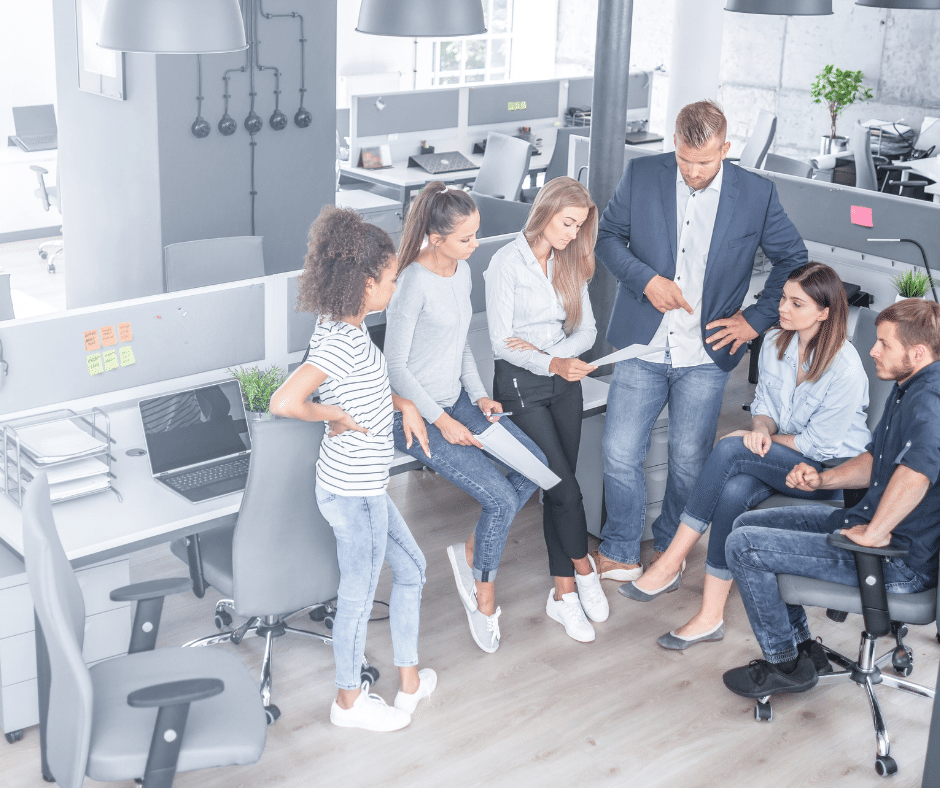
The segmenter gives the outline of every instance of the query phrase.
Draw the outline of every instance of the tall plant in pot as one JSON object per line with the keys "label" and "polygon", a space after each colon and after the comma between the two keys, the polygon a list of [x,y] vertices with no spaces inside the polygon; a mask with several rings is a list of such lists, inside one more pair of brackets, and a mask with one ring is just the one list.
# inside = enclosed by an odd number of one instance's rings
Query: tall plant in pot
{"label": "tall plant in pot", "polygon": [[838,118],[845,108],[858,101],[866,101],[872,98],[872,91],[862,85],[864,77],[862,71],[841,70],[829,63],[817,76],[811,87],[811,94],[814,103],[826,105],[830,115],[831,127],[829,136],[822,136],[820,154],[826,154],[846,149],[847,138],[838,136],[836,126]]}
{"label": "tall plant in pot", "polygon": [[271,397],[284,380],[286,376],[279,367],[275,366],[264,369],[257,366],[248,368],[241,367],[227,370],[238,381],[240,385],[249,423],[270,419],[270,403]]}

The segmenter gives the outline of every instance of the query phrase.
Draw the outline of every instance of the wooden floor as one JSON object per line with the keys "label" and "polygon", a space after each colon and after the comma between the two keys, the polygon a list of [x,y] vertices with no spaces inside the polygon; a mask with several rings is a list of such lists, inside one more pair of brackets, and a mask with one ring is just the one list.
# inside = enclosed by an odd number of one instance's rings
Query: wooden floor
{"label": "wooden floor", "polygon": [[[440,683],[430,702],[421,702],[410,727],[398,733],[378,734],[332,727],[327,716],[334,692],[332,651],[317,644],[281,639],[276,645],[274,698],[283,715],[269,730],[264,758],[256,765],[180,775],[175,786],[428,787],[678,786],[688,788],[816,786],[858,788],[883,785],[873,768],[875,750],[868,703],[857,686],[832,686],[776,700],[771,724],[755,722],[752,703],[726,691],[720,674],[760,656],[737,593],[729,603],[724,642],[699,645],[686,652],[668,652],[656,646],[655,638],[687,619],[699,604],[703,579],[704,544],[693,553],[680,591],[645,605],[620,597],[614,584],[605,583],[612,613],[592,644],[577,644],[544,614],[550,586],[537,499],[527,505],[514,523],[499,572],[502,643],[496,655],[486,655],[471,642],[444,548],[469,536],[478,512],[473,500],[439,477],[417,472],[394,478],[391,493],[428,557],[420,649],[422,665],[436,669]],[[883,688],[879,694],[900,769],[890,785],[920,786],[931,706],[928,701]],[[211,589],[202,601],[188,595],[168,599],[159,645],[170,647],[211,631],[215,594]],[[0,784],[6,788],[41,787],[36,728],[15,746],[0,743]],[[397,689],[387,620],[371,625],[366,652],[383,674],[374,689],[391,702]],[[933,627],[922,627],[908,637],[917,662],[912,679],[934,686],[940,653]],[[811,611],[811,627],[831,647],[848,654],[856,653],[861,619],[852,616],[841,626],[826,619],[822,611]],[[181,574],[182,565],[162,547],[132,557],[133,580]],[[723,430],[748,422],[739,405],[751,397],[741,369],[728,386]],[[262,641],[252,639],[233,649],[253,672],[259,670]],[[387,576],[377,598],[388,599]]]}

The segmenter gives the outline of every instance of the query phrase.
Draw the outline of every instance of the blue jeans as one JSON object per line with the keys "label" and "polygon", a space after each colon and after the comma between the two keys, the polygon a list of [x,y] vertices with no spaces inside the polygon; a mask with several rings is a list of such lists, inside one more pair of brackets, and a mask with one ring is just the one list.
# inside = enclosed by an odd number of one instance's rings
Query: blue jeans
{"label": "blue jeans", "polygon": [[[852,552],[828,544],[826,534],[833,530],[829,520],[833,508],[815,505],[771,509],[748,512],[738,517],[726,544],[727,563],[738,585],[752,629],[767,661],[775,664],[797,658],[797,644],[811,637],[803,607],[785,604],[779,594],[777,573],[793,574],[858,587],[856,565]],[[922,578],[898,559],[883,563],[887,590],[892,593],[916,593],[936,585],[936,578]]]}
{"label": "blue jeans", "polygon": [[661,513],[653,524],[654,548],[665,552],[677,530],[682,510],[713,446],[724,388],[729,374],[713,364],[673,369],[668,352],[664,364],[629,359],[616,364],[609,391],[603,444],[605,497],[607,520],[602,531],[601,555],[621,563],[634,564],[639,562],[640,544],[646,521],[646,484],[643,466],[649,446],[652,428],[664,405],[669,406],[668,477]]}
{"label": "blue jeans", "polygon": [[788,488],[785,483],[786,476],[796,464],[804,462],[820,470],[823,466],[790,448],[774,442],[764,458],[746,448],[741,437],[733,437],[720,440],[711,453],[681,515],[681,522],[702,534],[711,525],[706,562],[707,573],[724,580],[732,580],[725,558],[725,543],[736,518],[777,492],[781,492],[791,497],[809,500],[827,500],[839,495],[831,491],[823,490],[808,492]]}
{"label": "blue jeans", "polygon": [[336,613],[332,632],[337,688],[353,691],[360,686],[360,672],[365,651],[366,632],[383,563],[387,559],[393,574],[393,582],[389,605],[389,617],[395,664],[398,668],[418,665],[417,645],[420,621],[420,601],[425,578],[426,562],[407,525],[388,495],[348,497],[330,493],[317,484],[316,497],[319,509],[333,529],[336,539],[340,578]]}
{"label": "blue jeans", "polygon": [[[505,476],[494,466],[489,455],[477,447],[449,444],[434,424],[427,424],[428,439],[431,457],[427,457],[416,440],[409,450],[405,444],[401,413],[395,411],[393,432],[396,448],[419,460],[481,503],[482,510],[475,529],[473,577],[482,582],[494,582],[509,530],[516,514],[531,497],[537,488],[535,483],[513,469]],[[475,434],[481,433],[491,425],[477,405],[471,402],[466,391],[462,390],[454,406],[443,408],[445,412]],[[505,416],[499,423],[544,463],[546,455]]]}

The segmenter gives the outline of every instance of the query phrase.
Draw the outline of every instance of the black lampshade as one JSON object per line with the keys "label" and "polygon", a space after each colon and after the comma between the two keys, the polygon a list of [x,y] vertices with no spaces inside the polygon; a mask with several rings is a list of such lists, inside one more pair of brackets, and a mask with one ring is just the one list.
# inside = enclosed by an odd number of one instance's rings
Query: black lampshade
{"label": "black lampshade", "polygon": [[856,5],[875,8],[896,9],[935,10],[940,10],[940,0],[856,0]]}
{"label": "black lampshade", "polygon": [[829,15],[833,13],[831,0],[728,0],[725,10],[742,13],[773,15]]}
{"label": "black lampshade", "polygon": [[376,35],[408,37],[444,37],[478,35],[486,32],[481,0],[362,0],[357,28],[359,32]]}

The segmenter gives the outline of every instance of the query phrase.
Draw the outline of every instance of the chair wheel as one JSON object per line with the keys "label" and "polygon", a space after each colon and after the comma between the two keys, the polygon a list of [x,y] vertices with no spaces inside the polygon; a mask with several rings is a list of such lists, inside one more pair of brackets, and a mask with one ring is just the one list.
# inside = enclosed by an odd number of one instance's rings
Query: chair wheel
{"label": "chair wheel", "polygon": [[23,736],[23,732],[21,729],[5,733],[5,738],[8,743],[13,744],[17,742],[22,740]]}
{"label": "chair wheel", "polygon": [[265,712],[267,720],[267,724],[270,725],[274,722],[280,717],[281,713],[279,709],[276,705],[272,704],[265,707]]}
{"label": "chair wheel", "polygon": [[897,647],[892,654],[892,663],[895,670],[898,674],[906,677],[912,673],[913,667],[913,653],[909,646]]}
{"label": "chair wheel", "polygon": [[377,682],[380,676],[378,669],[371,665],[370,667],[362,669],[360,676],[361,682],[371,685]]}
{"label": "chair wheel", "polygon": [[231,615],[226,609],[221,609],[215,613],[214,619],[215,625],[217,629],[221,630],[231,625],[233,620]]}
{"label": "chair wheel", "polygon": [[875,768],[879,776],[886,777],[896,774],[898,770],[897,762],[890,756],[886,755],[876,757]]}
{"label": "chair wheel", "polygon": [[51,776],[48,776],[44,773],[43,772],[42,777],[45,782],[51,783],[55,783],[55,778]]}
{"label": "chair wheel", "polygon": [[48,272],[52,274],[56,274],[56,269],[54,264],[50,263],[48,267]]}
{"label": "chair wheel", "polygon": [[327,609],[325,605],[322,605],[317,607],[310,611],[309,616],[310,620],[314,622],[320,622],[324,621],[327,616]]}
{"label": "chair wheel", "polygon": [[334,617],[331,613],[330,615],[326,615],[323,621],[324,626],[329,630],[332,630],[334,623]]}
{"label": "chair wheel", "polygon": [[769,702],[767,703],[762,703],[758,701],[755,706],[755,720],[769,722],[772,720],[772,708]]}
{"label": "chair wheel", "polygon": [[45,260],[48,257],[48,253],[42,250],[41,249],[38,253],[41,259]]}

